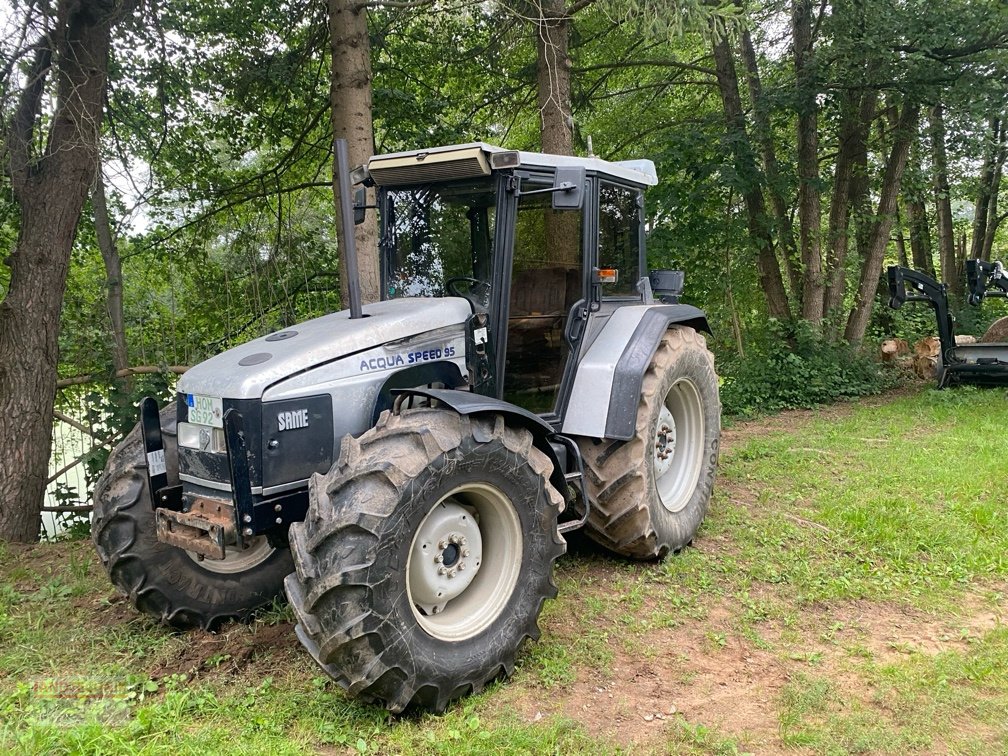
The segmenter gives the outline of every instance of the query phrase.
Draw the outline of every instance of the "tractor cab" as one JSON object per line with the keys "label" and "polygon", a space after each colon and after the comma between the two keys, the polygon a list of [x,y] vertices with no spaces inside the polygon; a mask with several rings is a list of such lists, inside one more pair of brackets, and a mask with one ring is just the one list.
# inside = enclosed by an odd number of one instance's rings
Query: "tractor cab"
{"label": "tractor cab", "polygon": [[470,330],[473,355],[484,354],[485,364],[471,371],[474,392],[499,398],[545,416],[560,418],[573,380],[571,358],[582,342],[590,316],[630,301],[647,302],[649,287],[641,282],[645,270],[643,204],[643,189],[657,182],[654,165],[647,160],[612,163],[601,160],[511,151],[478,143],[374,157],[355,177],[364,185],[374,185],[380,219],[380,249],[383,298],[456,296],[468,300],[473,314]]}

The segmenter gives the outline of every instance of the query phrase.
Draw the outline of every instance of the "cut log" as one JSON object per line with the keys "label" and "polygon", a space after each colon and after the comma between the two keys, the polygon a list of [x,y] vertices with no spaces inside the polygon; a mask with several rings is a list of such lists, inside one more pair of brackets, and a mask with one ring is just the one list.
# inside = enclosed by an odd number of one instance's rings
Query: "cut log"
{"label": "cut log", "polygon": [[880,351],[880,360],[887,363],[895,362],[898,357],[909,354],[909,347],[907,342],[903,339],[896,338],[894,339],[886,339],[881,342]]}
{"label": "cut log", "polygon": [[975,336],[962,334],[964,335],[955,335],[955,342],[956,346],[966,345],[973,344],[977,343],[977,339]]}
{"label": "cut log", "polygon": [[1004,343],[1008,342],[1008,315],[993,322],[980,340],[981,343]]}
{"label": "cut log", "polygon": [[932,380],[936,378],[937,364],[937,356],[917,354],[914,358],[913,363],[914,371],[920,378]]}
{"label": "cut log", "polygon": [[899,369],[908,373],[912,373],[915,372],[914,367],[914,357],[909,355],[900,355],[895,358],[892,364],[896,366]]}
{"label": "cut log", "polygon": [[915,356],[919,356],[937,358],[940,352],[940,342],[937,336],[928,336],[916,342],[913,349]]}

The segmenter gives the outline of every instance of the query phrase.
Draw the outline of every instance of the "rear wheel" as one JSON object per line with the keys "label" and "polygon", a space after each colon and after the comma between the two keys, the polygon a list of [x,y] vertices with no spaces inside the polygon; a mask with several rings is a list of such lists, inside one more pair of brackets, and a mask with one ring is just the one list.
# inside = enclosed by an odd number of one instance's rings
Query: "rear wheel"
{"label": "rear wheel", "polygon": [[643,379],[633,438],[627,441],[582,440],[579,444],[584,458],[592,507],[586,531],[597,542],[621,555],[642,559],[659,558],[690,543],[703,519],[712,493],[720,434],[720,407],[717,378],[711,355],[701,334],[687,327],[673,326],[662,338]]}
{"label": "rear wheel", "polygon": [[328,475],[312,477],[308,516],[289,530],[296,571],[287,578],[286,591],[298,619],[297,636],[321,667],[353,695],[399,712],[410,705],[440,711],[456,698],[482,689],[489,681],[512,674],[517,651],[524,638],[539,638],[537,620],[545,600],[556,595],[551,566],[566,546],[556,530],[562,499],[549,482],[551,464],[526,431],[507,427],[500,416],[467,418],[446,410],[422,409],[387,415],[358,440],[345,437],[339,460]]}
{"label": "rear wheel", "polygon": [[[292,567],[290,552],[284,547],[276,548],[263,536],[246,541],[244,549],[228,548],[225,560],[199,559],[197,555],[158,541],[154,513],[148,488],[147,470],[140,429],[137,425],[111,454],[105,472],[95,487],[92,532],[95,547],[112,582],[137,608],[164,623],[180,628],[199,627],[212,630],[228,619],[246,620],[256,609],[269,604],[282,594],[283,579]],[[178,483],[178,455],[175,406],[168,406],[161,411],[162,437],[170,486]]]}

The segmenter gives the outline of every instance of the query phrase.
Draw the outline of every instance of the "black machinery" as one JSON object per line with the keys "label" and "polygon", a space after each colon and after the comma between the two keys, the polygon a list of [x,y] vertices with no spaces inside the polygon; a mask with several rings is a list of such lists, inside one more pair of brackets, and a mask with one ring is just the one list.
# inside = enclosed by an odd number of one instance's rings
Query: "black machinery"
{"label": "black machinery", "polygon": [[[906,302],[924,302],[934,309],[936,314],[940,347],[936,375],[939,389],[960,383],[1000,386],[1008,384],[1008,343],[977,343],[956,345],[953,321],[948,305],[947,285],[923,273],[900,266],[891,266],[886,270],[890,295],[889,306],[896,310]],[[965,263],[969,290],[968,302],[977,307],[985,297],[1008,297],[1008,276],[1001,262],[991,263],[979,260],[970,260]]]}

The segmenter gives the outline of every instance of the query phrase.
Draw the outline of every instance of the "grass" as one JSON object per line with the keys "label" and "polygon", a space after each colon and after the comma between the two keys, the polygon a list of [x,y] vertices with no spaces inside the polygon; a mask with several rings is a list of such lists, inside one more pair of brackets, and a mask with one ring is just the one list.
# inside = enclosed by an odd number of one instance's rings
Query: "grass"
{"label": "grass", "polygon": [[228,626],[218,635],[173,633],[133,613],[111,590],[87,542],[45,544],[26,551],[0,545],[0,751],[31,753],[594,753],[992,753],[1008,749],[1008,629],[1000,623],[1008,590],[1008,513],[1004,469],[1005,391],[956,390],[890,397],[887,401],[762,420],[727,432],[716,495],[694,547],[658,565],[617,560],[576,540],[556,570],[560,596],[543,611],[543,638],[523,650],[514,679],[454,705],[445,715],[389,719],[384,711],[351,701],[311,664],[290,633],[290,610],[277,605],[249,626]]}

